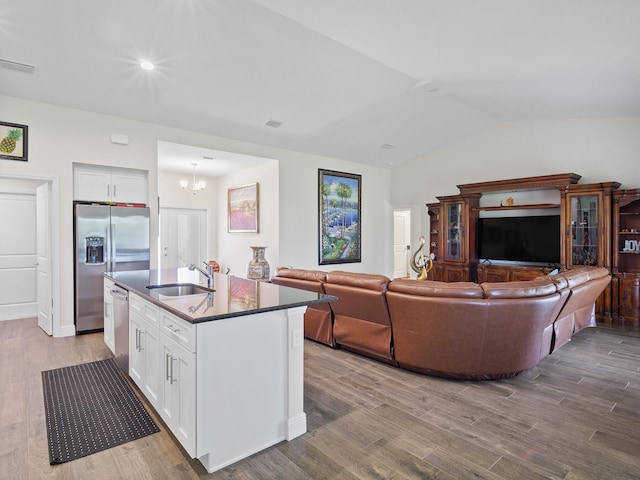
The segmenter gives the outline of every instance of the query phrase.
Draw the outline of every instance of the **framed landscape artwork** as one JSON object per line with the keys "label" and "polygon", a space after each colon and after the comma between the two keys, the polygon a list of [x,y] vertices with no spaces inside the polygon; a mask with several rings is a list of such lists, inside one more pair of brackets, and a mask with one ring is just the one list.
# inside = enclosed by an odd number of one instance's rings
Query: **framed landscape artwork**
{"label": "framed landscape artwork", "polygon": [[259,214],[258,191],[258,183],[254,183],[247,185],[241,186],[228,189],[228,233],[258,233]]}
{"label": "framed landscape artwork", "polygon": [[28,141],[28,127],[29,126],[4,122],[0,122],[0,159],[5,159],[23,161],[27,161]]}
{"label": "framed landscape artwork", "polygon": [[319,169],[318,173],[319,225],[319,265],[361,262],[361,175],[345,173]]}

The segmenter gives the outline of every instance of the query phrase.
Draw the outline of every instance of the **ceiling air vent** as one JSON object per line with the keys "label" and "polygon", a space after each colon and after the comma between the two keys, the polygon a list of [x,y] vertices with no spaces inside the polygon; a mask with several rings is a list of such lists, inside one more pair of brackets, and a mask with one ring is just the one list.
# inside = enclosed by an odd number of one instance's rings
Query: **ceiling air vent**
{"label": "ceiling air vent", "polygon": [[282,124],[283,123],[276,120],[268,120],[265,124],[265,125],[273,128],[277,128],[281,126]]}
{"label": "ceiling air vent", "polygon": [[12,61],[0,58],[0,67],[4,68],[31,74],[35,73],[37,67],[34,65]]}

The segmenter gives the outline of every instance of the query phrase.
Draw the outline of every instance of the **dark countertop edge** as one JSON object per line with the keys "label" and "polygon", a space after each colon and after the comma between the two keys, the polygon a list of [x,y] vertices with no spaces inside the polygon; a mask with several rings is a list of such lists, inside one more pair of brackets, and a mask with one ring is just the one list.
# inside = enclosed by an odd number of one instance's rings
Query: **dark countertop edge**
{"label": "dark countertop edge", "polygon": [[[187,320],[194,324],[201,323],[235,317],[251,315],[279,310],[283,310],[316,304],[332,302],[338,300],[336,296],[325,295],[325,297],[312,301],[299,302],[281,306],[259,308],[249,311],[241,311],[215,315],[209,317],[205,317],[192,319]],[[160,305],[164,308],[173,312],[175,312],[172,309],[168,308],[164,305]],[[183,314],[176,313],[176,315],[185,318]]]}
{"label": "dark countertop edge", "polygon": [[260,308],[248,311],[242,311],[213,315],[208,317],[194,318],[187,315],[180,311],[175,309],[139,290],[110,276],[110,272],[105,272],[104,277],[130,292],[133,292],[145,300],[158,306],[186,321],[192,324],[204,323],[217,320],[268,312],[317,304],[327,303],[337,301],[338,297],[326,294],[316,300],[300,302],[284,305]]}

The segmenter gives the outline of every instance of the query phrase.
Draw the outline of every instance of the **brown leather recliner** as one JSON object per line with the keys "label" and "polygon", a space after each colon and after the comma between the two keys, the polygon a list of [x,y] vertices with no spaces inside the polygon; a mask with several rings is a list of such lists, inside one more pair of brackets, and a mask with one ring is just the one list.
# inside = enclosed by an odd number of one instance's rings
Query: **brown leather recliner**
{"label": "brown leather recliner", "polygon": [[[304,335],[308,338],[325,344],[334,347],[335,343],[333,335],[333,313],[329,303],[308,305],[304,318]],[[276,273],[271,279],[272,283],[325,294],[324,286],[326,279],[326,272],[299,269],[279,268]]]}
{"label": "brown leather recliner", "polygon": [[538,364],[541,359],[549,353],[550,329],[569,292],[559,292],[554,283],[546,278],[532,281],[476,284],[467,282],[448,283],[431,281],[395,280],[389,284],[387,298],[393,330],[395,359],[401,367],[422,373],[447,377],[479,380],[511,377]]}
{"label": "brown leather recliner", "polygon": [[334,336],[335,342],[344,348],[394,365],[391,323],[385,295],[390,280],[387,276],[379,275],[334,271],[327,273],[327,282],[324,286],[326,293],[338,297],[338,301],[330,303],[334,313]]}
{"label": "brown leather recliner", "polygon": [[570,290],[570,295],[554,323],[554,340],[551,346],[551,353],[571,340],[572,336],[584,328],[596,326],[595,311],[595,301],[605,289],[611,279],[609,272],[605,267],[583,267],[562,272],[556,275],[547,277],[557,285],[559,289],[566,289]]}

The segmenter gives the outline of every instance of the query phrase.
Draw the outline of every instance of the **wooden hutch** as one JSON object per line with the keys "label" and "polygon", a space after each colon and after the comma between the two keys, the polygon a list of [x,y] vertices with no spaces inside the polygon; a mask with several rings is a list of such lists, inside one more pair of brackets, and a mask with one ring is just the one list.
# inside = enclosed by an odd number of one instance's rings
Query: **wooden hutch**
{"label": "wooden hutch", "polygon": [[613,268],[612,297],[614,320],[624,325],[630,324],[636,327],[640,326],[640,188],[630,190],[620,190],[613,193]]}
{"label": "wooden hutch", "polygon": [[[617,191],[621,184],[617,182],[578,184],[581,176],[574,173],[560,174],[458,185],[459,195],[437,197],[438,202],[426,204],[430,220],[429,250],[436,256],[430,278],[448,282],[463,281],[496,282],[532,279],[556,269],[569,269],[584,265],[603,266],[615,274],[614,284],[606,289],[596,303],[596,310],[599,320],[608,323],[619,318],[640,318],[640,256],[638,251],[631,252],[625,251],[625,245],[640,245],[640,190]],[[551,214],[560,216],[560,264],[543,266],[484,260],[478,258],[476,239],[478,219],[484,215],[507,216],[524,212],[531,214]],[[627,242],[632,236],[637,242]]]}

